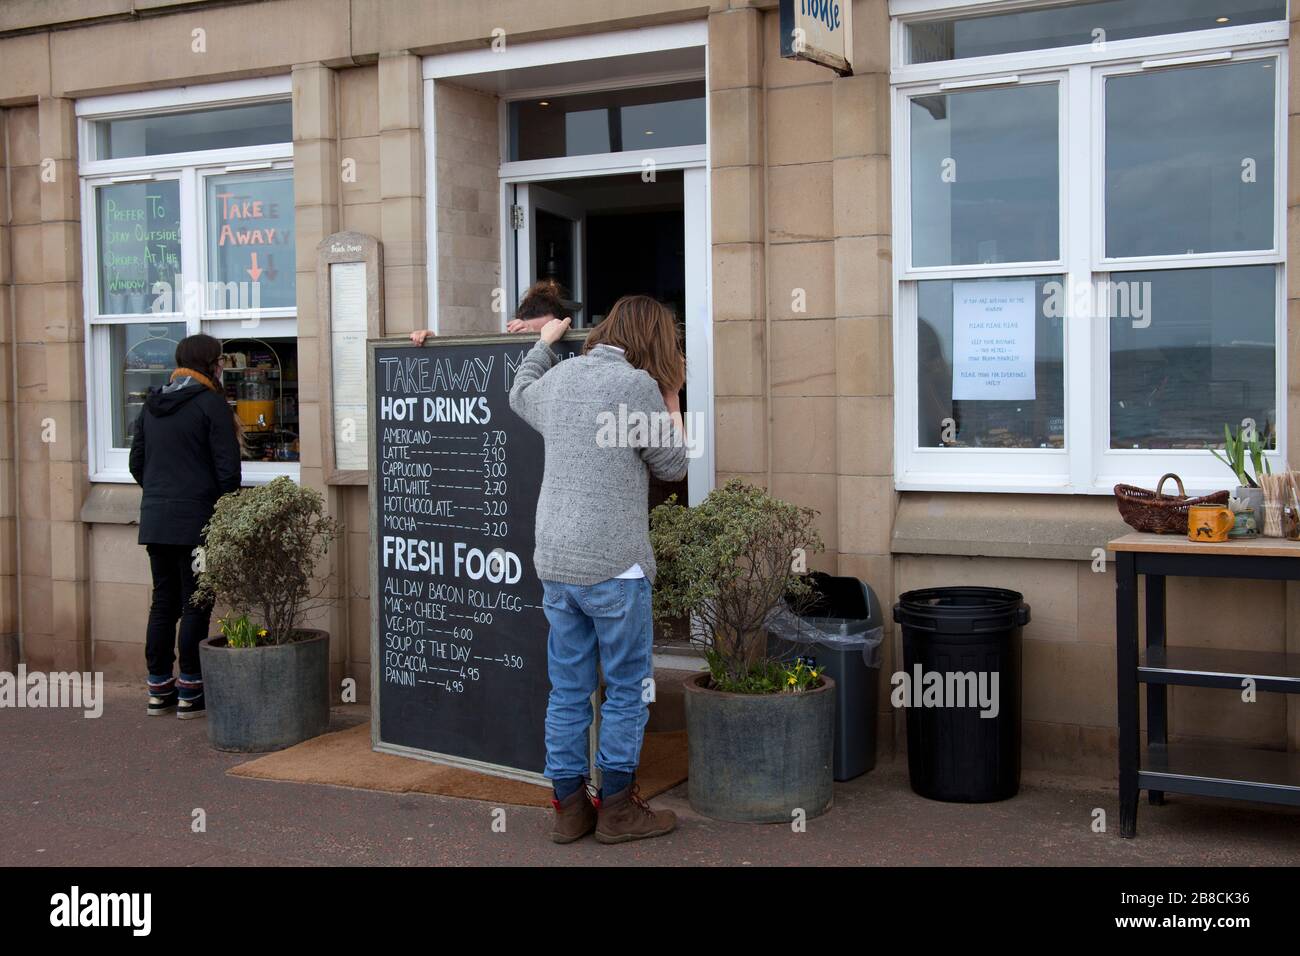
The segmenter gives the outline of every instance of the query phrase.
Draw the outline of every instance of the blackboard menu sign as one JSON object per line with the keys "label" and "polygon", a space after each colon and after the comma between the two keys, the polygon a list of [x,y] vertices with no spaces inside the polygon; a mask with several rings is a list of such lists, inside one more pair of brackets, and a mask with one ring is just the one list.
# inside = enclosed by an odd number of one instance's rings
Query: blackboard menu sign
{"label": "blackboard menu sign", "polygon": [[[545,458],[542,437],[508,408],[509,389],[535,337],[497,335],[488,337],[431,337],[424,347],[384,339],[368,342],[372,656],[372,743],[375,749],[541,783],[544,766],[544,719],[549,688],[546,651],[548,627],[542,608],[542,587],[533,570],[534,518]],[[554,349],[565,359],[581,351],[583,336],[571,333]]]}
{"label": "blackboard menu sign", "polygon": [[102,315],[146,314],[153,312],[180,312],[184,291],[177,287],[181,264],[179,185],[176,180],[155,181],[111,184],[98,187],[96,193],[97,206],[99,310]]}

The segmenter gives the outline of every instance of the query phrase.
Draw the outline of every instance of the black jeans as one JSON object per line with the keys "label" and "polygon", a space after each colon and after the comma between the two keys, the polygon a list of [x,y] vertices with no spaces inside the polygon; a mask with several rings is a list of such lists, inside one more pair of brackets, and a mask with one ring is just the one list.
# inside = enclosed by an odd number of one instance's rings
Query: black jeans
{"label": "black jeans", "polygon": [[150,544],[146,546],[150,560],[153,588],[146,637],[146,659],[150,676],[157,678],[172,676],[179,620],[180,676],[198,679],[201,674],[199,643],[208,636],[212,605],[210,601],[200,605],[191,604],[191,598],[197,586],[197,577],[193,568],[194,548],[186,545],[168,545]]}

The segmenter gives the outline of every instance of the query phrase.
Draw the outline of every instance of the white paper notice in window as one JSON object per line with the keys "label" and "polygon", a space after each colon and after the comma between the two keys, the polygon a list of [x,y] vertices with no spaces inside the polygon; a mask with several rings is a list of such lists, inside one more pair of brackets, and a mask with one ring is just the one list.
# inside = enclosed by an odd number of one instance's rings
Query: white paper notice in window
{"label": "white paper notice in window", "polygon": [[366,432],[366,341],[367,329],[366,266],[364,262],[330,263],[330,293],[333,409],[335,453],[335,466],[341,470],[364,470],[367,466],[368,443]]}
{"label": "white paper notice in window", "polygon": [[1035,368],[1036,293],[1034,280],[955,282],[953,286],[953,359],[952,400],[989,400],[1014,401],[1035,400]]}

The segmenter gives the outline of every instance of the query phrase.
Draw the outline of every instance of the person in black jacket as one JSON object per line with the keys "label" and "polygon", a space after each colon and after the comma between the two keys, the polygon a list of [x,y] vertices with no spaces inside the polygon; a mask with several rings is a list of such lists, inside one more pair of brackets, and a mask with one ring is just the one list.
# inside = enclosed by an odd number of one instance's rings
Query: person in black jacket
{"label": "person in black jacket", "polygon": [[[176,367],[167,386],[150,390],[134,428],[129,463],[134,480],[143,488],[138,543],[147,547],[154,586],[146,636],[149,696],[147,714],[160,715],[175,709],[181,719],[204,716],[204,705],[199,644],[207,635],[212,604],[193,604],[204,529],[220,496],[237,490],[241,485],[240,443],[236,422],[220,385],[223,366],[221,341],[202,334],[184,338],[175,350]],[[179,620],[180,679],[172,676]]]}

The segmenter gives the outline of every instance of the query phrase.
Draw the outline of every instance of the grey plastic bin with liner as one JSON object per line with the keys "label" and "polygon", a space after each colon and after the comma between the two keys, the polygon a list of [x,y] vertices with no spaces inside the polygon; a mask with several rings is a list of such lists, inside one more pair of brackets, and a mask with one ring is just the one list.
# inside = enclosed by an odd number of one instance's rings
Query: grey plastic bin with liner
{"label": "grey plastic bin with liner", "polygon": [[[983,587],[941,587],[904,592],[893,608],[894,622],[901,624],[904,672],[910,693],[905,701],[909,773],[912,790],[926,798],[952,802],[992,802],[1016,795],[1020,776],[1021,628],[1030,621],[1030,609],[1017,591]],[[943,690],[938,701],[926,700],[925,691]]]}
{"label": "grey plastic bin with liner", "polygon": [[835,715],[833,761],[833,778],[837,781],[849,780],[869,771],[875,766],[877,710],[881,645],[883,641],[883,616],[876,594],[866,583],[852,577],[837,577],[814,571],[809,576],[814,588],[814,601],[799,616],[783,605],[773,610],[767,621],[769,655],[788,661],[803,657],[825,672],[835,684]]}

